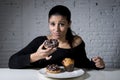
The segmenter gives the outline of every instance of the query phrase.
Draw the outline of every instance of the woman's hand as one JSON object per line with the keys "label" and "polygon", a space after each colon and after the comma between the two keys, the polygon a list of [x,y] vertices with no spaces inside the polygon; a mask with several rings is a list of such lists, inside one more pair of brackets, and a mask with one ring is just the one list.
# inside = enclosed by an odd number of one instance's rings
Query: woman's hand
{"label": "woman's hand", "polygon": [[31,54],[30,58],[32,63],[33,62],[34,62],[38,60],[46,58],[44,59],[48,60],[51,59],[52,56],[48,56],[51,54],[57,49],[55,48],[49,48],[43,49],[44,45],[44,41],[43,44],[39,47],[35,53]]}
{"label": "woman's hand", "polygon": [[104,68],[105,66],[103,59],[101,57],[97,56],[98,57],[93,57],[92,60],[95,64],[96,67],[99,68]]}

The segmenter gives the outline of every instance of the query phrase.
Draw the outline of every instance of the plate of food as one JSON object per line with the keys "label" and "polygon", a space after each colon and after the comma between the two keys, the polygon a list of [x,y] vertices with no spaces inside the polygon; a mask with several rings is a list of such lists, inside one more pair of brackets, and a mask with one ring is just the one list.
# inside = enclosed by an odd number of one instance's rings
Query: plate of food
{"label": "plate of food", "polygon": [[85,73],[83,69],[77,68],[72,69],[74,70],[66,71],[66,69],[62,66],[58,67],[60,66],[53,64],[52,65],[48,65],[48,66],[39,70],[39,73],[47,77],[52,78],[71,78],[78,77],[84,74]]}

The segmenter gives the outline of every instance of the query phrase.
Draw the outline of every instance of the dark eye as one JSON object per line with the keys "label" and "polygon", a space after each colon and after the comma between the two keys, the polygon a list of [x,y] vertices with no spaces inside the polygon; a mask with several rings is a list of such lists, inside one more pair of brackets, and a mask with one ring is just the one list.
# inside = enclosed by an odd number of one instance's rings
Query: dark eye
{"label": "dark eye", "polygon": [[55,23],[53,22],[51,23],[50,24],[50,25],[55,26]]}
{"label": "dark eye", "polygon": [[60,23],[59,26],[64,26],[65,24],[64,23]]}

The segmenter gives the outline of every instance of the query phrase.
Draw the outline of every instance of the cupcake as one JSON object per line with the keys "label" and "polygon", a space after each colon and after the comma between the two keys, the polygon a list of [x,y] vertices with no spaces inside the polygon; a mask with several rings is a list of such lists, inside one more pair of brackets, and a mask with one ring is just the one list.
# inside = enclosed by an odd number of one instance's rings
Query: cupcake
{"label": "cupcake", "polygon": [[66,71],[70,72],[74,70],[74,60],[70,58],[65,58],[62,62],[63,65]]}

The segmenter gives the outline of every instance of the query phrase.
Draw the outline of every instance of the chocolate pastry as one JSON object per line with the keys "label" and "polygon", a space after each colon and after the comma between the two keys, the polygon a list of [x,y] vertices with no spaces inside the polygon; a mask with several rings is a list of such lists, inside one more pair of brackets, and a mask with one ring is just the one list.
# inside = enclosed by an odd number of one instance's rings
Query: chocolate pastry
{"label": "chocolate pastry", "polygon": [[51,40],[45,40],[44,45],[45,48],[54,48],[58,46],[59,45],[58,40],[54,39],[49,39]]}
{"label": "chocolate pastry", "polygon": [[51,64],[53,65],[48,65],[46,68],[46,72],[51,73],[55,73],[53,74],[60,73],[61,72],[61,68],[57,65],[55,64]]}

